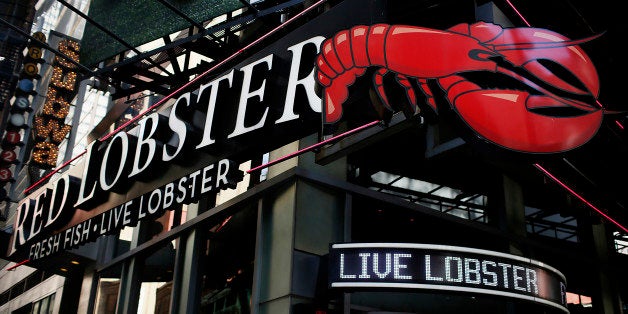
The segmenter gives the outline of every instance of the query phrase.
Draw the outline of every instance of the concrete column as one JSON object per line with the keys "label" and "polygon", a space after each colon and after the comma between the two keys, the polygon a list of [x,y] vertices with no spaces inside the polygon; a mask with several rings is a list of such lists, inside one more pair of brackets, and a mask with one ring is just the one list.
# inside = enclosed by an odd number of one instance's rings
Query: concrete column
{"label": "concrete column", "polygon": [[96,296],[98,285],[98,278],[95,271],[95,263],[89,263],[85,268],[84,275],[82,279],[80,294],[80,300],[79,298],[77,313],[94,313],[96,300]]}
{"label": "concrete column", "polygon": [[592,289],[597,293],[592,296],[595,313],[604,314],[619,314],[623,313],[621,301],[616,289],[609,263],[609,258],[613,249],[612,238],[609,234],[604,223],[591,224],[593,250],[596,257],[597,265],[597,289]]}
{"label": "concrete column", "polygon": [[[145,261],[145,257],[133,257],[124,262],[121,272],[120,285],[116,309],[116,313],[137,313],[139,296],[142,283],[143,267]],[[150,239],[151,233],[151,227],[152,221],[140,221],[134,229],[132,239],[130,245],[130,250]]]}
{"label": "concrete column", "polygon": [[141,286],[141,267],[142,261],[138,261],[138,258],[134,257],[124,262],[122,269],[120,281],[120,285],[117,302],[116,311],[117,314],[136,313],[138,306],[138,297]]}
{"label": "concrete column", "polygon": [[81,295],[83,278],[84,272],[80,272],[74,273],[70,276],[65,277],[59,310],[59,313],[78,313],[79,300]]}
{"label": "concrete column", "polygon": [[[518,183],[506,175],[502,175],[495,178],[495,184],[492,191],[488,193],[489,198],[488,201],[489,209],[487,213],[489,224],[499,228],[501,232],[514,238],[526,237],[525,207],[522,188]],[[504,252],[516,255],[524,255],[525,248],[520,245],[517,241],[504,241],[500,244]],[[508,299],[504,305],[504,312],[510,314],[518,313],[516,304]]]}
{"label": "concrete column", "polygon": [[[258,223],[258,255],[255,272],[258,280],[255,284],[253,293],[257,302],[253,306],[260,314],[283,313],[293,313],[295,308],[312,309],[320,304],[315,304],[315,299],[321,299],[320,281],[327,278],[321,278],[322,257],[328,253],[330,243],[343,241],[344,236],[345,193],[337,194],[304,181],[296,181],[279,192],[264,199]],[[269,178],[292,167],[308,169],[337,178],[344,178],[346,173],[346,162],[344,158],[323,167],[314,163],[314,153],[307,153],[272,167],[267,174]],[[287,146],[270,154],[270,161],[313,144],[318,139],[314,135]]]}
{"label": "concrete column", "polygon": [[265,199],[261,214],[258,234],[261,251],[255,263],[255,273],[259,274],[259,279],[254,293],[258,298],[258,303],[252,306],[258,309],[258,314],[290,313],[291,303],[291,280],[293,272],[292,262],[294,245],[293,243],[294,235],[295,204],[296,184],[292,184],[272,199]]}
{"label": "concrete column", "polygon": [[[121,274],[120,285],[116,309],[116,313],[133,313],[137,312],[139,295],[142,283],[142,267],[145,259],[138,257],[133,257],[123,263]],[[150,221],[140,221],[134,229],[132,239],[130,245],[130,249],[134,248],[146,241],[148,237]]]}
{"label": "concrete column", "polygon": [[[198,313],[200,309],[200,305],[201,289],[199,277],[199,264],[202,256],[204,241],[203,230],[193,230],[177,240],[177,248],[175,257],[175,261],[172,294],[170,308],[170,313],[174,314],[179,313],[183,314],[188,313]],[[187,216],[188,220],[197,216],[215,205],[215,195],[199,200],[199,202],[188,205]]]}
{"label": "concrete column", "polygon": [[[344,213],[344,234],[343,238],[344,242],[351,242],[352,238],[351,236],[352,232],[352,226],[351,222],[352,216],[352,209],[353,199],[352,195],[348,194],[347,193],[346,197]],[[343,314],[351,314],[351,293],[343,293]]]}
{"label": "concrete column", "polygon": [[[502,219],[502,229],[506,232],[517,237],[525,237],[526,235],[525,208],[523,194],[520,184],[514,181],[508,176],[504,175],[503,178],[504,200],[504,209]],[[509,244],[509,252],[518,255],[523,255],[523,248],[521,248],[519,244],[511,241]]]}

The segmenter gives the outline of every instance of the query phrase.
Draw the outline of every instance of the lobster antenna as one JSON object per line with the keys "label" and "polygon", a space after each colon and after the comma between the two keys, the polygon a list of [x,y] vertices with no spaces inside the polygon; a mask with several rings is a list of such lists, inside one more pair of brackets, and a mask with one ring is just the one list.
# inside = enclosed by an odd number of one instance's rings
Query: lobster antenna
{"label": "lobster antenna", "polygon": [[625,115],[627,112],[628,114],[628,110],[611,110],[603,109],[604,114],[607,115],[616,115],[618,114]]}
{"label": "lobster antenna", "polygon": [[591,41],[598,38],[602,36],[605,32],[588,37],[580,39],[559,41],[555,42],[529,42],[510,44],[497,44],[493,45],[496,51],[514,50],[525,49],[548,48],[555,48],[572,46],[577,45]]}

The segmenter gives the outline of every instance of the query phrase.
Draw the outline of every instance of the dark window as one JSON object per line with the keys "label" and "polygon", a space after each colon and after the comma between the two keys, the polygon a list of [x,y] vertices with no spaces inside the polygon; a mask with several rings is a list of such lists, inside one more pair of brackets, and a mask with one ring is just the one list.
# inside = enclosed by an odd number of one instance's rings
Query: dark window
{"label": "dark window", "polygon": [[36,314],[46,314],[53,313],[55,295],[54,293],[50,295],[33,303],[32,310],[33,311],[29,313]]}

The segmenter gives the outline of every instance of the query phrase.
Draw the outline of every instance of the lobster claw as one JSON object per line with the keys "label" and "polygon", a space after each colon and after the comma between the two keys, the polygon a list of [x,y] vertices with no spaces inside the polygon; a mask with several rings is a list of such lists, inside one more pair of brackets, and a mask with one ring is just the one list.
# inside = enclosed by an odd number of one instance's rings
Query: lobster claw
{"label": "lobster claw", "polygon": [[[539,28],[504,28],[495,24],[483,22],[479,22],[471,25],[460,24],[448,29],[450,31],[470,36],[479,40],[482,44],[498,54],[498,57],[490,56],[497,66],[496,71],[510,76],[545,94],[553,97],[560,102],[568,102],[573,106],[585,110],[599,94],[599,81],[596,69],[587,54],[578,45],[601,36],[597,35],[588,38],[573,40],[553,31]],[[579,98],[581,101],[572,101]]]}
{"label": "lobster claw", "polygon": [[580,115],[568,116],[549,115],[534,109],[545,108],[569,108],[569,104],[559,102],[554,98],[543,95],[532,95],[525,91],[490,89],[483,89],[474,83],[470,82],[459,76],[452,76],[438,80],[440,84],[446,92],[453,108],[463,120],[467,124],[482,137],[500,146],[524,152],[549,153],[566,151],[584,144],[594,136],[601,124],[603,113],[601,109],[592,108]]}
{"label": "lobster claw", "polygon": [[[577,40],[572,40],[558,33],[549,30],[537,28],[511,28],[505,29],[497,36],[482,43],[493,47],[512,67],[506,67],[506,71],[518,68],[522,70],[508,73],[529,85],[548,94],[560,95],[564,94],[579,95],[594,98],[598,97],[600,88],[598,75],[593,63],[585,52],[578,44],[592,40],[598,36]],[[570,104],[579,107],[581,103],[575,102]]]}

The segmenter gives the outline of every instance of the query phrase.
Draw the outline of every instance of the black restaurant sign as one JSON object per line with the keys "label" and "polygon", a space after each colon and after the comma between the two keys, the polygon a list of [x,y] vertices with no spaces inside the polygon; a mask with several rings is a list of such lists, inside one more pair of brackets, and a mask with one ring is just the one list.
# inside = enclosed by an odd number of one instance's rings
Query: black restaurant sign
{"label": "black restaurant sign", "polygon": [[[243,174],[238,168],[238,163],[224,159],[143,194],[59,232],[34,242],[29,246],[28,259],[32,261],[43,258],[62,251],[74,248],[92,241],[101,236],[115,233],[125,227],[135,225],[138,221],[163,215],[166,210],[172,210],[182,204],[188,204],[211,192],[234,187],[242,180]],[[39,218],[40,223],[37,228],[41,229],[43,224],[51,224],[63,214],[62,210],[51,211],[46,209],[46,215],[42,217],[44,211],[40,210],[32,218]],[[76,193],[72,191],[71,182],[60,191],[64,196],[60,202],[76,201]],[[26,241],[24,237],[25,232],[21,230],[15,234],[19,237],[16,241]],[[59,180],[65,182],[69,181]]]}
{"label": "black restaurant sign", "polygon": [[[337,6],[260,50],[232,68],[200,81],[196,89],[174,96],[172,104],[141,118],[132,129],[112,134],[104,140],[92,142],[78,162],[60,176],[25,195],[18,204],[12,238],[7,255],[14,260],[36,260],[95,240],[99,235],[110,234],[141,219],[155,218],[165,210],[176,209],[178,204],[186,204],[195,200],[188,196],[202,186],[198,181],[205,179],[208,193],[231,187],[243,177],[238,167],[241,163],[293,141],[321,130],[321,97],[315,81],[315,58],[323,41],[340,29],[357,24],[371,22],[381,10],[373,7],[381,5],[377,0],[357,9],[352,0]],[[356,14],[346,20],[347,9]]]}

